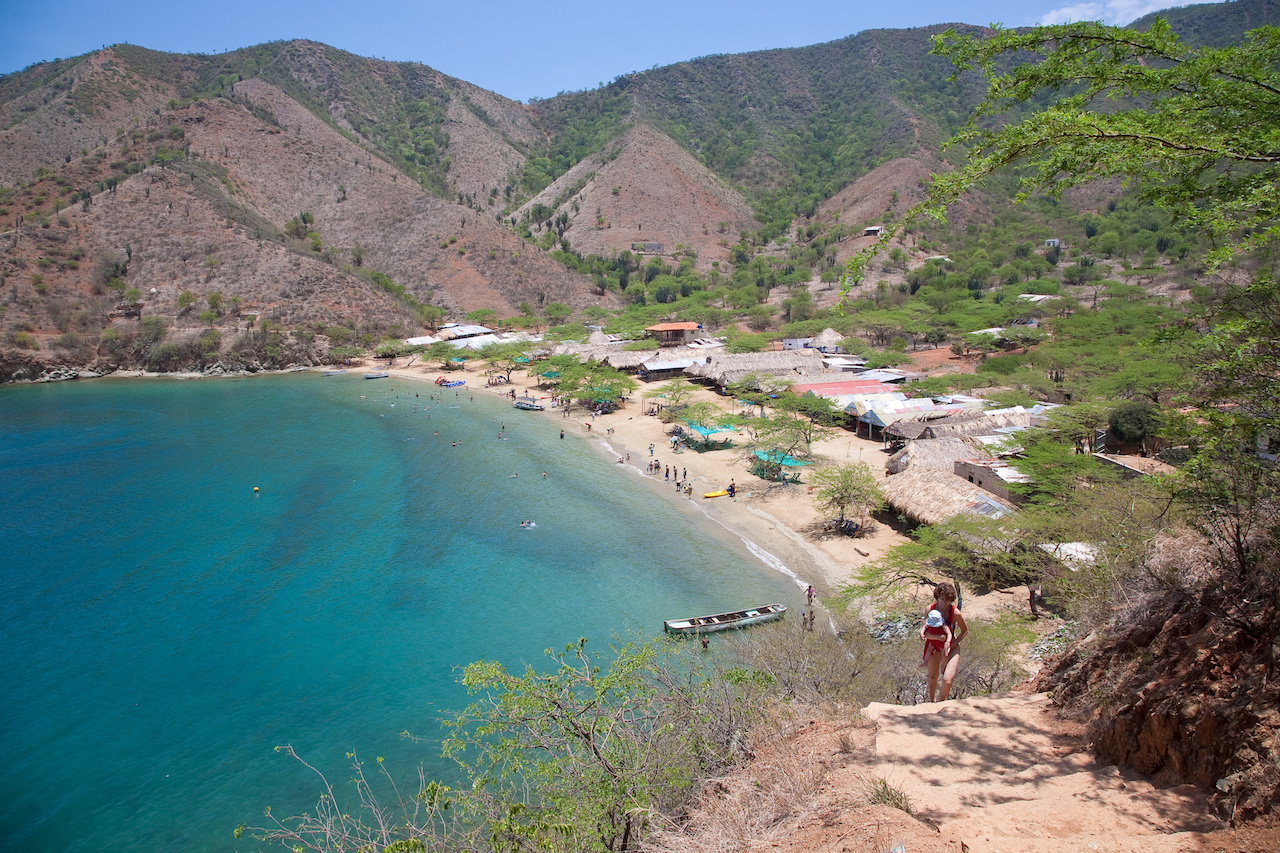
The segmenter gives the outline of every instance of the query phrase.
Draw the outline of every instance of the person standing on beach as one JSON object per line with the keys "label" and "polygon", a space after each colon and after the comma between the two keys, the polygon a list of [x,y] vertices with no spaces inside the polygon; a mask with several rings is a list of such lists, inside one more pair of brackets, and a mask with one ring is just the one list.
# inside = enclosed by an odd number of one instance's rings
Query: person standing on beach
{"label": "person standing on beach", "polygon": [[652,442],[649,446],[649,452],[651,457],[655,456],[654,455],[655,446]]}
{"label": "person standing on beach", "polygon": [[810,607],[813,603],[814,597],[814,591],[813,586],[809,585],[806,590],[807,602]]}

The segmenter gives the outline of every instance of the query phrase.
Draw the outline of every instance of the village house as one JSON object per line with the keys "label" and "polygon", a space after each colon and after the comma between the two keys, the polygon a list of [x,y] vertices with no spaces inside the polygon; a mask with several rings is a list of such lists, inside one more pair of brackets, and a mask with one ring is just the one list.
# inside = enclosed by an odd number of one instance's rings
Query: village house
{"label": "village house", "polygon": [[697,339],[702,328],[700,324],[693,322],[669,322],[647,327],[645,331],[649,333],[658,340],[660,346],[667,347],[688,344]]}
{"label": "village house", "polygon": [[1029,483],[1031,478],[1003,460],[990,459],[958,459],[954,464],[954,473],[981,488],[1013,504],[1019,504],[1026,498],[1016,489],[1016,485]]}

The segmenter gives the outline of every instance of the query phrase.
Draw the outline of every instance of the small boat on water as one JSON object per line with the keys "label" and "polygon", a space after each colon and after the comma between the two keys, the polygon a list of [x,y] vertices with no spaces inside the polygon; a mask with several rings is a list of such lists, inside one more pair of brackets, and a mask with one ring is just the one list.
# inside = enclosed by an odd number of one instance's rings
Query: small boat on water
{"label": "small boat on water", "polygon": [[374,379],[388,378],[390,373],[383,371],[381,372],[373,372],[364,374],[363,378],[367,380]]}
{"label": "small boat on water", "polygon": [[520,396],[515,399],[514,407],[521,410],[538,411],[542,411],[546,408],[534,398],[529,396]]}
{"label": "small boat on water", "polygon": [[783,618],[787,608],[781,604],[770,604],[754,608],[705,616],[663,621],[664,632],[678,634],[698,634],[745,627],[751,625]]}
{"label": "small boat on water", "polygon": [[344,375],[347,371],[344,369],[340,369],[336,370],[328,370],[322,371],[322,375],[325,376]]}

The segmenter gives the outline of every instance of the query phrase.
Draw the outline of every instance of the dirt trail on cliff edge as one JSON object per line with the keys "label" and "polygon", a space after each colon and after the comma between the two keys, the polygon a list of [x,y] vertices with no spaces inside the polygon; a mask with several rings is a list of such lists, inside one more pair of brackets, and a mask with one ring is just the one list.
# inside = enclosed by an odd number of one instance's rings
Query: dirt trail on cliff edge
{"label": "dirt trail on cliff edge", "polygon": [[1211,815],[1208,796],[1191,785],[1159,789],[1137,773],[1098,763],[1083,738],[1052,711],[1046,694],[1008,694],[909,707],[873,703],[864,712],[876,725],[874,774],[907,793],[920,819],[937,827],[946,849],[1011,853],[1056,853],[1063,850],[1098,851],[1102,853],[1169,853],[1200,848],[1198,833],[1213,831],[1222,825]]}

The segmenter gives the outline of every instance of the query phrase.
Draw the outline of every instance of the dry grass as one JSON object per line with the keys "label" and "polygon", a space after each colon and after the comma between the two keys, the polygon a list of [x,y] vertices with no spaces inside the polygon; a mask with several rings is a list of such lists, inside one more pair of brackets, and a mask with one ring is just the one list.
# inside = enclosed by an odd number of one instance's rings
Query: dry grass
{"label": "dry grass", "polygon": [[914,815],[914,807],[905,791],[900,787],[893,784],[882,776],[870,782],[864,795],[867,803],[883,805],[898,809],[909,815]]}
{"label": "dry grass", "polygon": [[802,810],[817,792],[826,774],[826,766],[811,755],[790,748],[789,738],[780,736],[781,730],[772,728],[755,734],[758,741],[771,742],[766,754],[760,756],[746,771],[708,781],[690,809],[673,819],[655,818],[656,828],[643,843],[642,850],[672,853],[723,853],[746,850],[775,837],[787,819]]}

